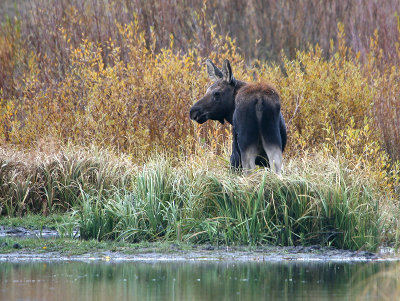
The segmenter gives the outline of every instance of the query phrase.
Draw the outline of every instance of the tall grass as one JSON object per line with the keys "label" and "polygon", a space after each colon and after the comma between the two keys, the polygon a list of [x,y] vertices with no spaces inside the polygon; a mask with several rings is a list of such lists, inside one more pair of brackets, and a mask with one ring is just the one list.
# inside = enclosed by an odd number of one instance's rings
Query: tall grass
{"label": "tall grass", "polygon": [[0,213],[12,216],[22,216],[29,212],[47,214],[51,212],[64,212],[76,204],[82,191],[94,191],[100,196],[110,187],[128,187],[129,177],[126,161],[121,157],[117,160],[114,156],[110,157],[109,152],[85,149],[77,151],[67,149],[49,154],[34,151],[26,152],[0,148]]}
{"label": "tall grass", "polygon": [[[3,161],[1,199],[2,214],[19,215],[29,212],[66,212],[72,216],[69,223],[63,226],[66,234],[70,229],[77,228],[84,239],[94,238],[100,240],[114,239],[135,242],[144,240],[153,241],[186,241],[194,243],[231,244],[270,244],[283,245],[316,244],[330,245],[342,248],[375,250],[381,243],[395,243],[395,227],[398,215],[392,210],[395,206],[395,198],[384,194],[377,184],[361,169],[348,167],[345,160],[332,157],[328,154],[306,155],[302,160],[290,159],[282,178],[262,168],[248,177],[231,172],[226,161],[220,160],[210,153],[190,159],[183,157],[170,159],[164,155],[158,155],[142,166],[134,166],[127,157],[119,160],[106,151],[82,150],[64,150],[48,156],[44,164],[42,155],[28,162],[19,161],[22,153]],[[12,164],[20,170],[3,168]]]}
{"label": "tall grass", "polygon": [[248,244],[253,245],[269,243],[280,245],[315,244],[331,245],[342,248],[375,250],[381,242],[382,223],[378,200],[370,187],[357,177],[337,163],[329,167],[331,170],[324,181],[307,179],[307,170],[301,175],[288,174],[281,179],[266,170],[261,170],[253,174],[249,179],[230,173],[225,166],[222,171],[209,172],[198,166],[191,166],[184,162],[174,168],[168,160],[157,160],[140,172],[134,175],[132,189],[112,189],[113,193],[100,196],[90,193],[82,193],[72,214],[78,217],[76,221],[83,238],[110,239],[122,239],[135,242],[143,240],[183,240],[198,243],[229,244]]}
{"label": "tall grass", "polygon": [[[75,211],[80,221],[81,237],[104,239],[170,239],[220,243],[264,243],[289,244],[323,242],[354,248],[376,246],[381,227],[385,234],[383,239],[391,242],[397,220],[393,201],[400,188],[400,116],[399,101],[400,55],[398,51],[400,24],[393,10],[399,6],[392,1],[379,5],[371,0],[362,5],[355,1],[343,4],[308,1],[279,3],[250,1],[245,7],[241,1],[230,2],[112,1],[27,1],[19,13],[0,24],[0,141],[4,147],[0,159],[0,214],[23,215],[29,212]],[[267,81],[275,85],[282,99],[282,112],[287,122],[289,142],[284,154],[288,162],[287,173],[281,180],[260,171],[248,179],[227,172],[226,163],[214,157],[209,160],[209,150],[226,158],[231,140],[230,126],[209,122],[198,127],[187,118],[190,106],[203,95],[208,84],[204,64],[206,56],[218,63],[229,57],[237,79]],[[70,150],[35,156],[13,151],[14,147],[31,152],[44,139],[88,147],[102,145],[116,151],[124,159],[116,159],[107,152],[95,150]],[[151,164],[148,159],[153,153],[161,153],[167,157]],[[256,59],[276,56],[282,48],[278,64]],[[312,166],[313,159],[307,153],[320,154],[319,166]],[[194,157],[209,163],[194,163],[188,159]]]}

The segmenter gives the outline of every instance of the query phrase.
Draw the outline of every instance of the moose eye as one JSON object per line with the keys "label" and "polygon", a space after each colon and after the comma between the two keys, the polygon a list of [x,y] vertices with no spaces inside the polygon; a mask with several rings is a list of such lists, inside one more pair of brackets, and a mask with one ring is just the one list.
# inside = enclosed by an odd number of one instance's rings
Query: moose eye
{"label": "moose eye", "polygon": [[220,98],[220,92],[215,92],[213,93],[214,99],[219,100]]}

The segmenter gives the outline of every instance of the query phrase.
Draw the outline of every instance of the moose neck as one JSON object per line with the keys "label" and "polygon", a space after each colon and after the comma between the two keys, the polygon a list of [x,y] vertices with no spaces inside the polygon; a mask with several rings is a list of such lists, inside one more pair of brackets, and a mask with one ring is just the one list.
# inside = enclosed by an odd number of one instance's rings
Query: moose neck
{"label": "moose neck", "polygon": [[226,117],[225,118],[228,123],[232,124],[233,116],[236,104],[236,96],[239,90],[246,85],[247,85],[247,83],[239,80],[236,80],[234,93],[233,94],[233,100],[232,105]]}

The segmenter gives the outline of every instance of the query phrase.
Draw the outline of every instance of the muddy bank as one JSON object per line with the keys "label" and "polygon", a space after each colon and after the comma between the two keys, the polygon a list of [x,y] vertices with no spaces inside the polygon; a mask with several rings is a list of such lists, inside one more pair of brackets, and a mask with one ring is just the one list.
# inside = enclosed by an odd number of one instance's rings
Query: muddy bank
{"label": "muddy bank", "polygon": [[27,238],[41,238],[45,239],[50,238],[57,238],[60,236],[59,235],[58,231],[50,228],[44,227],[41,229],[31,229],[24,227],[14,227],[0,226],[0,237],[6,237]]}
{"label": "muddy bank", "polygon": [[190,261],[194,262],[203,261],[223,261],[230,262],[234,261],[243,262],[283,262],[287,261],[316,262],[349,262],[390,261],[399,261],[400,257],[396,256],[393,252],[389,253],[386,252],[374,253],[362,251],[358,252],[316,246],[306,247],[261,247],[254,250],[243,250],[244,248],[237,248],[223,247],[217,248],[210,246],[194,246],[192,250],[180,250],[175,245],[171,245],[171,250],[158,250],[157,247],[143,248],[136,249],[133,254],[128,254],[120,252],[105,251],[101,252],[92,252],[80,255],[65,255],[59,252],[44,252],[40,253],[21,251],[17,251],[5,254],[0,254],[0,262],[62,261],[80,261],[87,262],[94,261],[117,262],[125,261],[138,262],[182,261]]}
{"label": "muddy bank", "polygon": [[[314,262],[357,262],[380,261],[399,261],[400,257],[393,249],[383,248],[377,253],[362,251],[356,251],[342,250],[329,247],[323,247],[318,245],[312,246],[279,247],[275,246],[260,246],[256,247],[238,246],[233,247],[229,246],[193,245],[183,247],[174,243],[160,245],[155,243],[144,246],[137,244],[127,244],[124,248],[116,249],[111,247],[100,250],[94,247],[78,255],[72,255],[62,247],[62,242],[56,230],[46,228],[41,230],[34,230],[21,227],[8,227],[0,226],[0,239],[13,238],[13,242],[0,242],[0,247],[8,247],[7,251],[0,252],[0,261],[5,262],[56,261],[82,261],[86,262],[95,261],[115,262],[128,261],[146,262],[173,261],[235,261],[242,262],[246,261],[265,262],[293,261]],[[57,252],[46,247],[26,248],[23,241],[28,238],[45,243],[49,243],[61,246]],[[74,242],[78,245],[82,242],[77,239],[69,239],[69,248],[74,247]]]}

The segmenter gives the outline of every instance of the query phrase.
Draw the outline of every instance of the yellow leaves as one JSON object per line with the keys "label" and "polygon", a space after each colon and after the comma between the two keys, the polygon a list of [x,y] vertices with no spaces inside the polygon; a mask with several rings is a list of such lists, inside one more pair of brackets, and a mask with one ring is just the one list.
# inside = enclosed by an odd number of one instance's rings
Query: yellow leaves
{"label": "yellow leaves", "polygon": [[169,48],[172,49],[174,48],[174,35],[171,33],[169,36],[170,39]]}
{"label": "yellow leaves", "polygon": [[[373,99],[368,87],[367,79],[362,76],[361,68],[357,63],[341,58],[341,63],[337,65],[337,60],[326,61],[321,58],[322,52],[317,48],[304,52],[298,52],[296,61],[290,61],[284,57],[284,66],[287,76],[274,81],[280,83],[280,89],[283,103],[282,107],[284,115],[289,123],[289,137],[294,136],[302,140],[294,144],[304,145],[304,140],[309,148],[318,149],[327,138],[332,139],[325,130],[328,128],[337,133],[345,129],[352,117],[358,127],[362,123],[365,117],[369,115]],[[289,144],[289,152],[292,149]],[[293,132],[299,131],[298,135]]]}
{"label": "yellow leaves", "polygon": [[346,59],[348,49],[346,45],[345,33],[344,24],[340,22],[339,21],[337,25],[338,27],[338,38],[337,36],[338,42],[338,51],[337,53],[341,59]]}
{"label": "yellow leaves", "polygon": [[[170,33],[168,47],[154,51],[157,40],[153,29],[148,37],[140,29],[136,17],[134,23],[117,25],[122,43],[108,39],[103,46],[84,38],[79,47],[71,47],[67,30],[61,26],[58,31],[64,40],[70,65],[62,77],[47,81],[41,74],[43,66],[38,66],[38,58],[33,54],[26,55],[28,66],[17,86],[21,95],[18,99],[1,99],[0,126],[0,136],[21,144],[33,143],[43,136],[52,136],[79,144],[101,144],[112,145],[139,160],[141,155],[160,149],[172,153],[183,152],[189,154],[209,149],[217,153],[223,153],[230,148],[231,139],[230,126],[211,121],[199,126],[190,121],[188,114],[191,105],[203,96],[209,84],[201,51],[195,47],[184,54],[174,49],[175,37]],[[371,107],[377,96],[389,101],[388,106],[397,100],[400,88],[392,89],[394,82],[399,82],[400,74],[399,68],[392,66],[380,74],[377,64],[378,54],[370,66],[374,81],[363,72],[357,58],[351,60],[346,47],[343,24],[339,24],[338,52],[331,60],[324,60],[325,55],[319,46],[311,47],[306,51],[297,51],[296,59],[291,61],[283,53],[282,66],[254,60],[252,67],[246,66],[244,58],[240,55],[235,41],[229,37],[218,35],[212,25],[203,34],[205,39],[211,39],[209,57],[220,67],[224,59],[230,59],[235,77],[246,81],[259,80],[269,81],[276,87],[282,97],[282,111],[288,125],[288,144],[285,157],[296,156],[305,151],[318,151],[322,149],[331,153],[340,153],[354,163],[375,169],[378,177],[382,177],[389,161],[382,149]],[[377,33],[371,41],[371,49],[379,54]],[[391,112],[389,120],[393,120],[396,113]],[[335,50],[335,43],[331,41],[331,51]],[[0,50],[3,44],[8,41],[0,40]]]}

